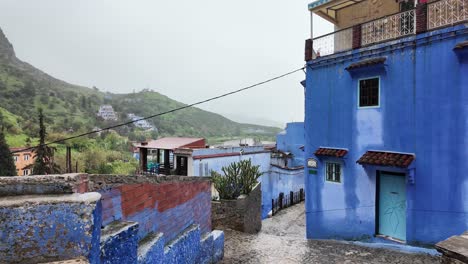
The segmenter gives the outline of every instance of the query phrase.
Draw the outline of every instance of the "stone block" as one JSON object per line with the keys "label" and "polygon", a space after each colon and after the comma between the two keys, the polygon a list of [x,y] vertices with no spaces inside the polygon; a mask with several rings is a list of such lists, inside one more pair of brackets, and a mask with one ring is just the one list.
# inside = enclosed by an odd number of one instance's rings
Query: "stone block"
{"label": "stone block", "polygon": [[247,233],[258,233],[261,229],[262,221],[262,199],[261,184],[259,183],[252,191],[249,195],[241,196],[235,200],[228,200],[212,201],[212,222],[213,228],[222,229],[228,228]]}
{"label": "stone block", "polygon": [[183,232],[166,246],[164,250],[165,258],[165,263],[197,263],[198,255],[200,251],[200,241],[201,237],[199,225],[191,225]]}
{"label": "stone block", "polygon": [[447,260],[454,260],[459,261],[462,263],[468,263],[468,236],[465,231],[465,233],[459,236],[453,236],[447,239],[436,244],[435,247],[438,251],[442,253]]}
{"label": "stone block", "polygon": [[151,233],[139,242],[138,249],[138,264],[164,264],[164,241],[162,233]]}
{"label": "stone block", "polygon": [[101,221],[100,194],[96,193],[87,193],[85,194],[57,195],[35,195],[13,196],[0,198],[0,222],[2,226],[0,232],[0,259],[7,263],[36,263],[66,260],[84,256],[92,263],[99,263],[99,243],[98,238],[100,234]]}
{"label": "stone block", "polygon": [[115,221],[108,225],[102,230],[101,243],[101,253],[100,258],[102,264],[137,263],[138,233],[138,223],[134,222]]}
{"label": "stone block", "polygon": [[200,242],[200,249],[199,258],[197,262],[197,263],[208,264],[213,262],[213,258],[214,242],[213,235],[212,233],[208,233],[204,235],[203,236]]}
{"label": "stone block", "polygon": [[213,242],[213,263],[216,263],[222,260],[224,256],[224,232],[219,230],[214,230],[213,232],[212,230]]}

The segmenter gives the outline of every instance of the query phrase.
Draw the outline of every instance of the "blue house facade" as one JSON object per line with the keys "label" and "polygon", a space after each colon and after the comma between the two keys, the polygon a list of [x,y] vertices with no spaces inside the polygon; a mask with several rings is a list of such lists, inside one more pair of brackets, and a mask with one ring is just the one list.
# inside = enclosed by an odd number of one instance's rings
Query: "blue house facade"
{"label": "blue house facade", "polygon": [[370,11],[376,1],[330,1],[319,0],[309,5],[310,11],[323,17],[328,16],[323,10],[333,10],[328,17],[339,30],[329,35],[306,41],[307,71],[305,101],[305,156],[307,165],[305,169],[307,238],[363,239],[378,236],[410,244],[431,244],[468,230],[468,122],[468,0],[417,1],[411,6],[395,1],[385,1],[387,10],[399,9],[397,13],[380,13],[380,18],[370,17],[358,23],[348,16],[367,2]]}
{"label": "blue house facade", "polygon": [[[233,163],[243,160],[251,160],[252,164],[258,166],[262,175],[259,180],[261,184],[262,196],[262,219],[267,218],[272,210],[272,199],[278,199],[280,192],[288,196],[291,192],[298,193],[302,188],[304,191],[304,153],[303,149],[304,143],[304,122],[287,123],[285,130],[277,135],[276,146],[262,145],[256,146],[228,147],[189,149],[179,149],[174,151],[175,159],[178,157],[186,157],[188,168],[188,175],[199,176],[209,176],[212,170],[223,175],[222,168],[228,166]],[[214,195],[216,198],[216,191]]]}
{"label": "blue house facade", "polygon": [[303,189],[305,180],[304,175],[304,153],[303,149],[304,143],[304,122],[293,122],[291,123],[287,123],[285,130],[279,133],[276,138],[276,148],[271,153],[271,159],[268,173],[264,174],[261,179],[262,187],[262,218],[266,218],[272,210],[272,199],[278,199],[280,193],[286,194],[290,194],[291,191],[296,193]]}

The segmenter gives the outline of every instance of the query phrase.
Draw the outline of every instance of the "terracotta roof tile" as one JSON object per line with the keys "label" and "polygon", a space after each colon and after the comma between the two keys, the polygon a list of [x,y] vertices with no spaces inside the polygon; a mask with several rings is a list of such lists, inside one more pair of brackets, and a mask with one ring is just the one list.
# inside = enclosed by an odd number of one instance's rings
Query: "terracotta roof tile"
{"label": "terracotta roof tile", "polygon": [[396,167],[407,168],[415,158],[414,154],[400,153],[391,152],[377,151],[368,151],[356,162],[362,165],[366,164],[371,165]]}
{"label": "terracotta roof tile", "polygon": [[341,158],[345,156],[348,152],[348,151],[344,149],[326,148],[321,147],[316,150],[315,153],[316,156],[324,156],[337,157]]}

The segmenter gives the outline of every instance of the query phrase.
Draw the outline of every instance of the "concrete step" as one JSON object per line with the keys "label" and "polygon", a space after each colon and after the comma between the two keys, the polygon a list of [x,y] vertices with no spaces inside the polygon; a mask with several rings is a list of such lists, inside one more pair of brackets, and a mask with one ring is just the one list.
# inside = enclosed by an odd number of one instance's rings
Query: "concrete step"
{"label": "concrete step", "polygon": [[150,233],[138,243],[138,264],[160,264],[164,263],[164,239],[162,233]]}
{"label": "concrete step", "polygon": [[102,229],[100,243],[100,258],[102,264],[137,263],[138,237],[138,223],[134,222],[118,221],[114,221]]}
{"label": "concrete step", "polygon": [[449,260],[455,260],[460,261],[463,263],[468,263],[468,231],[459,236],[453,236],[445,240],[440,242],[435,245],[436,249],[444,255],[444,258],[447,258]]}
{"label": "concrete step", "polygon": [[200,244],[201,236],[200,229],[198,225],[192,225],[187,228],[173,240],[166,245],[164,249],[165,263],[197,263],[198,257],[200,250]]}

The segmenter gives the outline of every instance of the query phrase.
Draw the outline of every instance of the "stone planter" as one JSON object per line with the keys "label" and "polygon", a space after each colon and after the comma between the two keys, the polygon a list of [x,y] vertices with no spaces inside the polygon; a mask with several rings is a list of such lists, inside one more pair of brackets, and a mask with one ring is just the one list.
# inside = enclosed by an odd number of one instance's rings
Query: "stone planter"
{"label": "stone planter", "polygon": [[262,223],[261,222],[261,185],[259,182],[249,195],[242,195],[235,200],[226,200],[212,201],[212,227],[215,229],[228,229],[226,228],[248,233],[256,233],[260,231]]}

